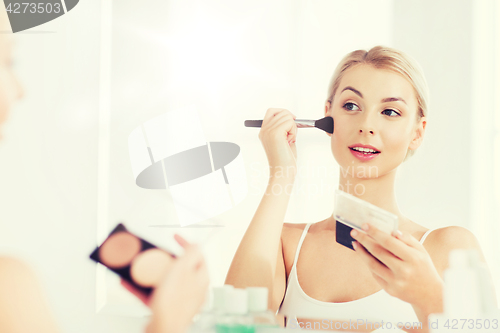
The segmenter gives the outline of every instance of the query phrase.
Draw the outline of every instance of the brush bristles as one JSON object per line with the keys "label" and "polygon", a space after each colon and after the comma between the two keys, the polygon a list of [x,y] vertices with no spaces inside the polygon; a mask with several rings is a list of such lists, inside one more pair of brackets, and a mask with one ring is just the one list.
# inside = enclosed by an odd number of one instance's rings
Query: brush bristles
{"label": "brush bristles", "polygon": [[329,133],[333,133],[334,127],[334,125],[333,118],[329,116],[315,121],[315,127],[316,127],[325,131]]}

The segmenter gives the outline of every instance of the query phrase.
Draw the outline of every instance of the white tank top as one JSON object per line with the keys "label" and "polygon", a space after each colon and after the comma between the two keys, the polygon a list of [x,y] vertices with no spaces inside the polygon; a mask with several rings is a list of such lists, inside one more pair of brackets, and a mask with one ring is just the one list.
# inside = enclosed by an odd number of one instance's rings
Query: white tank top
{"label": "white tank top", "polygon": [[[415,313],[411,304],[390,295],[383,289],[375,293],[363,298],[351,301],[337,303],[320,301],[309,296],[302,289],[298,281],[296,266],[302,244],[312,222],[305,227],[298,244],[293,264],[288,279],[284,299],[278,311],[281,314],[287,316],[286,326],[300,329],[297,318],[294,314],[300,313],[300,318],[326,318],[334,320],[339,320],[354,321],[361,319],[365,321],[378,322],[384,321],[384,323],[389,321],[393,323],[393,328],[399,322],[418,322],[419,320]],[[430,232],[435,229],[430,229],[423,236],[419,242],[422,244]]]}

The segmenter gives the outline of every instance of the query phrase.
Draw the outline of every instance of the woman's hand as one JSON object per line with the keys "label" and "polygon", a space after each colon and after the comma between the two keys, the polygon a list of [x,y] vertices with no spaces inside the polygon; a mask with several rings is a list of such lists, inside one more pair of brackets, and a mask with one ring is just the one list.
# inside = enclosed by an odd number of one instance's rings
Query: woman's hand
{"label": "woman's hand", "polygon": [[351,236],[357,240],[353,245],[357,253],[369,267],[378,283],[391,295],[422,309],[426,308],[428,304],[441,301],[443,282],[428,253],[422,244],[411,235],[406,233],[398,234],[393,236],[379,230],[368,222],[362,226],[369,226],[366,234],[352,229]]}
{"label": "woman's hand", "polygon": [[175,260],[174,264],[161,283],[155,287],[154,291],[149,298],[137,290],[123,279],[121,283],[124,287],[130,291],[151,308],[153,314],[150,322],[147,328],[147,333],[180,333],[186,332],[191,324],[193,317],[198,313],[206,298],[209,282],[208,271],[202,254],[197,245],[189,243],[179,235],[175,235],[174,238],[185,250],[184,254]]}
{"label": "woman's hand", "polygon": [[297,153],[295,144],[297,133],[297,126],[294,120],[296,116],[286,109],[270,108],[265,114],[259,135],[267,156],[271,172],[270,177],[279,177],[294,178],[297,171],[297,167],[296,163]]}

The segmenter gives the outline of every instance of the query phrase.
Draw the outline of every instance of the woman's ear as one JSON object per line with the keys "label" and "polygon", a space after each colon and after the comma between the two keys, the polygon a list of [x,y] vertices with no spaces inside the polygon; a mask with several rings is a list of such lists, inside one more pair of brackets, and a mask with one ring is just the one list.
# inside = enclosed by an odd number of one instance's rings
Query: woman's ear
{"label": "woman's ear", "polygon": [[[330,112],[331,102],[329,101],[328,100],[325,104],[325,117],[329,116],[333,117],[332,113],[331,115]],[[325,131],[326,134],[331,137],[332,135],[332,134]]]}
{"label": "woman's ear", "polygon": [[415,130],[414,135],[410,144],[408,148],[412,150],[416,150],[421,144],[423,140],[424,135],[426,126],[426,117],[421,117],[419,122]]}

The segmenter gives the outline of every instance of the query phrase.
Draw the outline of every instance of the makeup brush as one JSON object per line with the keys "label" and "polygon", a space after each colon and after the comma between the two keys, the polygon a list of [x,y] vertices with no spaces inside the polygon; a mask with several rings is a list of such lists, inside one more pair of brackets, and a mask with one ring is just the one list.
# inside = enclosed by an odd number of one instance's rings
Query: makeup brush
{"label": "makeup brush", "polygon": [[[320,129],[329,133],[333,133],[334,127],[333,117],[328,116],[318,120],[296,119],[294,120],[298,128],[316,127]],[[244,125],[247,127],[261,127],[263,120],[245,120]]]}

